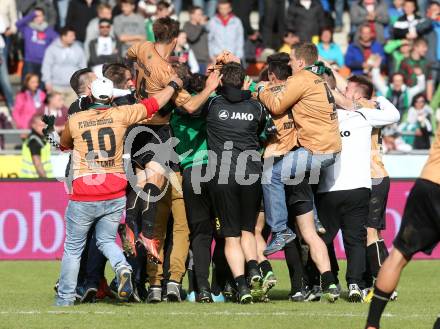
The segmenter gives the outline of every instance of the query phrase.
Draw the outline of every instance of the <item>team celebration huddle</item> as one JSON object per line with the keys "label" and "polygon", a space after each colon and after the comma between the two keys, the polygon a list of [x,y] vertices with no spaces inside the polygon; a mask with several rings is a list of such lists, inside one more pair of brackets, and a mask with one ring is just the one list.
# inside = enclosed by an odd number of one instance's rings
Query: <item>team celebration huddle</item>
{"label": "team celebration huddle", "polygon": [[[400,111],[384,96],[375,96],[373,82],[363,75],[342,76],[319,55],[315,43],[295,42],[290,53],[272,53],[259,77],[253,79],[247,75],[239,54],[224,50],[206,68],[206,74],[193,73],[189,66],[173,57],[179,36],[179,22],[169,17],[156,19],[152,26],[155,41],[133,42],[123,60],[102,62],[102,75],[86,68],[75,71],[69,82],[78,97],[70,106],[68,119],[60,135],[54,127],[54,117],[43,116],[45,137],[58,149],[71,154],[66,176],[70,199],[65,215],[66,237],[59,279],[56,285],[56,307],[99,301],[107,297],[130,303],[189,302],[206,303],[228,302],[246,304],[271,301],[271,288],[277,286],[277,276],[268,258],[279,252],[284,252],[292,288],[286,298],[293,302],[370,303],[365,329],[377,329],[388,301],[397,300],[399,275],[416,252],[430,253],[440,239],[440,135],[436,136],[427,162],[408,198],[400,229],[390,255],[381,234],[385,227],[385,214],[390,182],[382,157],[381,128],[400,121]],[[345,277],[346,287],[339,284],[339,269],[333,241],[340,230],[347,260]],[[104,277],[107,260],[114,272],[114,277]],[[439,319],[434,328],[440,328]]]}

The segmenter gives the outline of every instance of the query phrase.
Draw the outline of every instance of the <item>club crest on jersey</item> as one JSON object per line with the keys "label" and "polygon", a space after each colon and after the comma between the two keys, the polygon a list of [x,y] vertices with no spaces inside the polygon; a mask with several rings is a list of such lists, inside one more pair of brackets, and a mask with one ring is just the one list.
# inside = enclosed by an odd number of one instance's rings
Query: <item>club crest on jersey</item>
{"label": "club crest on jersey", "polygon": [[226,120],[228,119],[230,115],[228,111],[226,110],[220,110],[218,114],[219,119],[222,120]]}
{"label": "club crest on jersey", "polygon": [[254,117],[253,114],[249,113],[245,113],[233,112],[231,118],[232,119],[239,120],[243,120],[252,121]]}

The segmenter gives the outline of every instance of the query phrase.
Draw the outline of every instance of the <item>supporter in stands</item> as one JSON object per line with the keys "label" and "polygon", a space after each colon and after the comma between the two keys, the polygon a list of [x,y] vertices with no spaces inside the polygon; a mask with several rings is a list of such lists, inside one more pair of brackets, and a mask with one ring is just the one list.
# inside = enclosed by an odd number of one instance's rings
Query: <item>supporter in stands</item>
{"label": "supporter in stands", "polygon": [[350,10],[350,18],[353,29],[354,27],[355,39],[359,36],[361,28],[366,25],[370,26],[372,38],[377,40],[381,44],[385,44],[384,27],[389,23],[388,9],[387,5],[385,1],[377,0],[361,0],[358,2],[354,2]]}
{"label": "supporter in stands", "polygon": [[302,42],[311,42],[313,37],[318,38],[321,30],[326,24],[325,14],[320,1],[318,0],[296,0],[289,6],[286,18],[286,22],[287,30],[295,31]]}
{"label": "supporter in stands", "polygon": [[393,28],[393,37],[396,39],[401,39],[406,38],[410,40],[416,39],[417,37],[416,27],[421,18],[420,16],[416,14],[417,6],[415,0],[405,0],[403,8],[404,14],[394,23]]}
{"label": "supporter in stands", "polygon": [[42,68],[42,79],[48,92],[57,91],[62,93],[65,100],[66,104],[72,103],[77,97],[70,87],[69,83],[71,75],[77,70],[86,67],[86,62],[85,55],[83,50],[79,44],[75,42],[75,31],[67,26],[60,31],[60,37],[51,44],[46,51],[44,56]]}
{"label": "supporter in stands", "polygon": [[430,82],[431,78],[429,75],[429,64],[425,56],[428,51],[428,47],[427,43],[424,39],[420,38],[415,41],[412,50],[409,57],[402,60],[399,71],[403,74],[405,80],[405,84],[411,87],[417,84],[417,68],[420,68],[425,75],[428,85]]}
{"label": "supporter in stands", "polygon": [[76,34],[76,37],[79,42],[84,43],[86,36],[86,30],[88,25],[91,20],[97,16],[97,7],[100,1],[96,0],[71,0],[69,4],[66,20],[66,26],[72,27]]}
{"label": "supporter in stands", "polygon": [[393,1],[392,5],[388,8],[389,20],[390,18],[389,23],[392,27],[396,21],[403,15],[404,15],[403,4],[404,4],[404,0],[393,0]]}
{"label": "supporter in stands", "polygon": [[322,30],[320,34],[320,41],[317,45],[318,53],[323,59],[333,66],[334,65],[339,68],[344,65],[344,57],[340,47],[335,43],[333,41],[333,34],[332,29],[327,27]]}
{"label": "supporter in stands", "polygon": [[402,120],[406,117],[407,111],[415,95],[424,91],[426,86],[425,76],[420,68],[416,68],[417,80],[417,84],[411,88],[404,84],[404,77],[402,73],[397,72],[392,75],[390,79],[390,83],[387,85],[384,79],[380,73],[380,61],[376,61],[372,70],[372,80],[375,87],[380,93],[393,103],[394,106],[399,110],[401,119]]}
{"label": "supporter in stands", "polygon": [[121,49],[121,45],[119,41],[115,38],[110,35],[111,27],[112,29],[111,21],[107,19],[100,19],[99,24],[99,36],[96,38],[90,41],[89,48],[89,53],[90,55],[88,64],[98,76],[102,74],[102,65],[106,63],[111,63],[118,62],[122,58]]}
{"label": "supporter in stands", "polygon": [[45,92],[38,88],[40,83],[38,75],[33,73],[28,73],[24,79],[21,90],[16,96],[16,100],[13,113],[13,118],[17,129],[30,129],[30,120],[45,101],[46,96]]}
{"label": "supporter in stands", "polygon": [[[88,60],[90,55],[89,52],[89,44],[91,40],[98,38],[100,30],[99,29],[99,21],[102,19],[106,19],[111,21],[112,17],[112,7],[108,4],[101,4],[97,6],[97,17],[94,18],[88,23],[86,31],[86,36],[84,44],[84,49]],[[111,27],[110,34],[114,38],[114,34],[113,27]]]}
{"label": "supporter in stands", "polygon": [[188,65],[190,69],[191,73],[198,73],[200,69],[196,58],[193,51],[189,46],[187,42],[187,35],[185,31],[180,31],[177,39],[177,43],[173,55],[177,57],[179,63],[184,63]]}
{"label": "supporter in stands", "polygon": [[364,24],[359,29],[359,35],[348,47],[345,57],[345,65],[351,70],[352,74],[365,74],[369,72],[373,66],[376,60],[380,57],[384,66],[385,56],[383,48],[381,44],[375,40],[370,24]]}
{"label": "supporter in stands", "polygon": [[67,120],[68,109],[66,107],[61,93],[57,92],[53,92],[49,94],[48,93],[45,103],[36,113],[42,116],[45,115],[50,115],[55,117],[55,122],[54,126],[56,131],[60,133],[64,128],[64,126]]}
{"label": "supporter in stands", "polygon": [[45,13],[41,8],[37,8],[31,12],[16,23],[18,29],[22,35],[24,42],[24,65],[22,75],[22,81],[28,73],[34,73],[41,77],[41,67],[44,55],[46,50],[49,46],[58,36],[54,29],[50,27],[45,19]]}
{"label": "supporter in stands", "polygon": [[208,26],[209,35],[208,38],[208,42],[210,57],[214,59],[226,49],[243,60],[244,58],[244,36],[243,27],[240,19],[233,14],[231,4],[229,0],[219,0],[217,8],[219,13],[209,21]]}
{"label": "supporter in stands", "polygon": [[294,45],[300,42],[299,36],[296,33],[296,32],[288,30],[288,31],[285,32],[283,39],[283,44],[279,51],[280,52],[286,53],[290,55],[293,45]]}
{"label": "supporter in stands", "polygon": [[403,59],[408,58],[410,55],[412,46],[412,42],[406,39],[400,40],[390,40],[385,44],[384,49],[385,53],[391,57],[388,69],[389,75],[399,71],[400,65]]}
{"label": "supporter in stands", "polygon": [[6,44],[4,38],[2,34],[6,31],[6,26],[5,22],[1,16],[0,19],[0,85],[2,89],[5,96],[7,105],[10,112],[12,110],[13,102],[13,96],[10,82],[8,74],[7,59],[8,57],[4,55],[6,51]]}
{"label": "supporter in stands", "polygon": [[285,1],[281,0],[264,0],[264,13],[263,20],[261,26],[261,30],[264,48],[268,48],[277,49],[281,46],[280,42],[283,35],[284,35],[286,14],[285,5]]}
{"label": "supporter in stands", "polygon": [[114,18],[114,32],[122,44],[122,55],[124,56],[130,46],[137,42],[146,40],[146,34],[143,17],[135,13],[135,0],[121,0],[121,7],[122,13]]}
{"label": "supporter in stands", "polygon": [[402,135],[405,142],[409,144],[415,149],[430,149],[430,137],[433,131],[432,122],[433,116],[433,112],[427,103],[426,97],[422,94],[418,94],[413,99],[411,107],[408,112],[408,115],[406,119],[399,127]]}
{"label": "supporter in stands", "polygon": [[440,8],[440,2],[432,2],[429,6],[426,13],[426,18],[419,23],[416,28],[418,34],[426,40],[428,44],[428,50],[426,54],[426,58],[430,66],[430,71],[428,75],[430,75],[433,81],[432,85],[428,86],[427,91],[427,97],[430,101],[440,81]]}
{"label": "supporter in stands", "polygon": [[50,145],[44,137],[43,132],[45,125],[42,119],[41,115],[34,115],[30,121],[30,125],[32,130],[29,136],[23,144],[21,158],[22,156],[22,162],[20,174],[20,178],[46,178],[53,177],[52,170],[52,166],[50,160]]}
{"label": "supporter in stands", "polygon": [[197,6],[203,8],[204,14],[210,18],[211,18],[215,15],[217,3],[219,1],[215,0],[193,0],[192,2],[194,6]]}
{"label": "supporter in stands", "polygon": [[190,20],[184,24],[183,29],[187,35],[188,42],[192,49],[197,60],[199,67],[199,73],[204,74],[208,65],[211,61],[209,56],[208,41],[208,32],[206,28],[206,16],[203,15],[202,7],[193,7],[189,9],[190,16]]}
{"label": "supporter in stands", "polygon": [[17,7],[18,12],[21,12],[23,16],[27,15],[30,12],[36,8],[42,8],[45,14],[46,20],[48,22],[49,26],[53,27],[56,25],[58,16],[56,10],[55,6],[53,1],[47,0],[20,0],[16,1]]}

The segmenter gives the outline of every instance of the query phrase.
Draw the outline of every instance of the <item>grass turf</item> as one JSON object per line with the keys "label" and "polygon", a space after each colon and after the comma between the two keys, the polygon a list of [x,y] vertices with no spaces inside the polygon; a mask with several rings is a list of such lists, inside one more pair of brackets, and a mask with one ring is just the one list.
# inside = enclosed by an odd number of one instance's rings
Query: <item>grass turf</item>
{"label": "grass turf", "polygon": [[[343,329],[356,328],[363,329],[368,308],[368,304],[352,304],[340,299],[335,305],[323,302],[313,303],[294,303],[287,301],[287,295],[290,289],[286,265],[281,261],[273,261],[274,269],[278,277],[278,284],[271,293],[272,302],[249,305],[225,304],[196,304],[185,302],[178,304],[168,304],[164,303],[156,305],[118,303],[111,301],[80,305],[69,308],[57,308],[52,306],[54,299],[53,285],[58,277],[60,262],[26,261],[0,261],[0,277],[2,281],[0,292],[0,328],[10,329],[21,328],[54,328],[58,329],[89,328],[183,328],[263,328],[268,329],[272,328]],[[399,286],[399,300],[388,305],[382,321],[382,328],[411,329],[431,328],[439,310],[436,294],[439,261],[414,261],[407,267]],[[345,263],[341,262],[341,279],[345,271]],[[108,279],[112,272],[107,271]]]}

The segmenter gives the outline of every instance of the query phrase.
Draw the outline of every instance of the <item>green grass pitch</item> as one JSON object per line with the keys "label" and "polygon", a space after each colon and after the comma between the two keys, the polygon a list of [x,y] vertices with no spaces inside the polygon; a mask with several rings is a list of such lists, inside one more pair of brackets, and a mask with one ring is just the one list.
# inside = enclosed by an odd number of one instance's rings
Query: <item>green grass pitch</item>
{"label": "green grass pitch", "polygon": [[[0,291],[0,328],[10,329],[21,328],[50,328],[59,329],[94,328],[104,329],[117,328],[151,328],[158,329],[173,328],[184,329],[188,328],[251,329],[257,328],[347,329],[356,328],[363,329],[368,308],[368,304],[352,304],[340,299],[336,304],[320,303],[293,303],[286,300],[290,287],[285,263],[281,261],[273,261],[279,283],[271,293],[271,302],[251,305],[223,304],[202,305],[185,302],[178,304],[169,304],[163,303],[158,305],[117,303],[109,301],[75,306],[70,308],[57,308],[52,306],[54,299],[53,285],[58,277],[60,262],[26,261],[0,261],[1,286]],[[382,329],[416,329],[431,328],[440,309],[437,297],[440,290],[438,286],[440,261],[414,261],[406,269],[399,286],[399,300],[388,305],[382,321]],[[341,279],[345,272],[345,263],[341,262]],[[107,271],[109,279],[112,272]]]}

